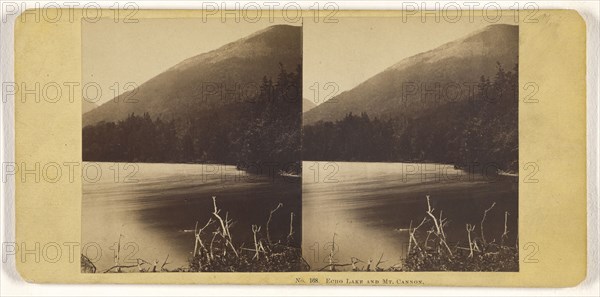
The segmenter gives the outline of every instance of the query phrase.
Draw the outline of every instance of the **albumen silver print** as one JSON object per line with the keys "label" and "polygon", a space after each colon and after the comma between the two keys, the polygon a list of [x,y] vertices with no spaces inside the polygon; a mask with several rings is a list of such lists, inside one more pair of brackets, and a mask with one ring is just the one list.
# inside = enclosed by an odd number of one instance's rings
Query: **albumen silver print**
{"label": "albumen silver print", "polygon": [[81,254],[81,271],[87,273],[193,272],[386,271],[519,271],[518,201],[519,141],[518,135],[519,26],[508,20],[492,24],[481,18],[457,24],[405,22],[398,18],[355,18],[326,23],[291,24],[282,19],[274,22],[227,23],[197,19],[142,19],[136,24],[118,24],[108,19],[82,25],[83,82],[97,84],[102,91],[82,105],[82,157],[88,170],[103,173],[83,181],[82,241],[96,243],[109,252],[100,257]]}
{"label": "albumen silver print", "polygon": [[308,269],[301,256],[300,247],[302,231],[301,185],[302,26],[282,23],[222,24],[218,18],[208,23],[198,19],[145,19],[134,25],[116,24],[109,20],[83,25],[84,81],[93,81],[109,88],[120,88],[116,97],[107,96],[83,106],[83,160],[102,173],[117,172],[125,177],[121,181],[109,173],[83,183],[83,241],[96,243],[115,252],[96,260],[82,255],[82,271],[89,272],[299,271]]}
{"label": "albumen silver print", "polygon": [[14,83],[4,84],[9,125],[2,130],[14,134],[14,156],[3,161],[3,189],[10,195],[3,205],[15,210],[13,239],[10,212],[5,215],[3,270],[14,274],[6,285],[20,282],[74,284],[215,284],[260,285],[568,287],[593,283],[594,265],[588,266],[595,253],[593,183],[590,142],[595,126],[589,114],[589,72],[596,60],[586,56],[590,34],[583,13],[571,10],[462,10],[460,18],[449,20],[446,11],[418,11],[418,4],[401,11],[357,11],[328,9],[321,3],[306,10],[271,10],[248,22],[246,11],[221,17],[218,5],[207,10],[98,9],[98,17],[90,20],[92,9],[36,10],[10,15],[2,33],[14,26]]}
{"label": "albumen silver print", "polygon": [[[492,24],[479,17],[472,22],[446,23],[422,22],[417,18],[405,23],[401,18],[379,18],[358,17],[341,19],[337,24],[304,24],[304,94],[307,98],[303,115],[303,254],[313,270],[324,271],[519,271],[518,238],[518,174],[519,170],[518,99],[519,26],[509,19]],[[336,82],[329,85],[312,82]]]}

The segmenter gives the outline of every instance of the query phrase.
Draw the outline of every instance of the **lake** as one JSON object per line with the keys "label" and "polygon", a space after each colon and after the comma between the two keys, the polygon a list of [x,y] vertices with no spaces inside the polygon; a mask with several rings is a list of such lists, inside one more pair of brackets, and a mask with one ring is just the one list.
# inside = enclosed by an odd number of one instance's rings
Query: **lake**
{"label": "lake", "polygon": [[[408,235],[403,229],[408,228],[411,221],[416,225],[425,216],[426,204],[425,195],[431,195],[432,206],[450,220],[447,231],[450,240],[465,241],[465,223],[479,224],[483,213],[493,202],[497,203],[486,219],[486,238],[499,238],[504,226],[504,211],[509,211],[509,241],[515,242],[517,233],[518,207],[518,183],[515,177],[489,176],[476,171],[472,173],[441,164],[318,162],[303,162],[302,183],[296,178],[253,175],[237,170],[235,166],[203,164],[93,163],[85,162],[87,174],[83,185],[82,238],[88,257],[95,261],[99,272],[114,266],[114,254],[121,234],[121,264],[135,264],[138,257],[149,262],[158,261],[160,266],[168,254],[168,270],[186,266],[194,247],[193,230],[197,220],[201,226],[209,219],[213,210],[212,196],[216,196],[219,207],[235,221],[231,235],[237,243],[250,241],[252,224],[265,225],[270,211],[281,202],[284,206],[274,214],[271,226],[272,238],[284,240],[289,230],[290,212],[295,212],[294,227],[296,244],[302,241],[303,255],[314,271],[328,264],[328,258],[335,233],[335,260],[340,263],[350,263],[350,257],[377,261],[383,253],[383,267],[389,267],[400,262],[406,251]],[[98,246],[102,254],[96,253]]]}
{"label": "lake", "polygon": [[159,261],[159,267],[169,255],[167,269],[185,268],[194,248],[194,228],[197,220],[202,227],[212,215],[213,207],[212,196],[216,196],[218,205],[224,217],[226,211],[235,224],[231,229],[233,240],[237,243],[247,242],[252,237],[251,224],[265,225],[270,211],[281,202],[284,206],[274,213],[270,229],[272,238],[285,240],[289,231],[290,211],[296,215],[294,222],[295,242],[300,243],[301,227],[301,186],[299,178],[248,174],[229,165],[201,164],[98,163],[85,161],[82,213],[82,243],[87,246],[87,256],[94,261],[99,272],[114,266],[114,255],[121,234],[121,265],[136,264],[137,257],[149,262]]}
{"label": "lake", "polygon": [[518,209],[518,178],[484,174],[486,168],[467,170],[455,169],[453,165],[434,164],[336,162],[305,162],[303,164],[303,254],[313,270],[319,270],[327,265],[335,233],[334,262],[342,264],[351,263],[351,256],[366,262],[371,258],[375,263],[382,257],[382,267],[388,267],[399,263],[406,254],[408,243],[408,233],[402,229],[407,229],[413,220],[413,227],[421,222],[427,209],[426,195],[430,195],[432,207],[443,211],[443,215],[449,219],[447,234],[450,241],[462,241],[465,247],[466,238],[465,223],[479,224],[486,209],[495,201],[497,205],[488,213],[485,226],[486,238],[499,240],[504,228],[504,211],[509,211],[508,227],[510,231],[509,242],[515,243],[517,233]]}

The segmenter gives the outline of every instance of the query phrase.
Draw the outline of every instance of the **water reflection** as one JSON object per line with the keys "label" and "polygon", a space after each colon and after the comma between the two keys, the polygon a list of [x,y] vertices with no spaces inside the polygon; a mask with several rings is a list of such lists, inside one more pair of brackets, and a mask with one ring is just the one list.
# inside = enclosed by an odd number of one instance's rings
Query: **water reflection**
{"label": "water reflection", "polygon": [[[271,237],[285,239],[289,231],[290,212],[294,212],[297,218],[301,218],[301,185],[299,179],[248,174],[229,165],[201,164],[135,164],[137,172],[127,180],[123,177],[134,171],[124,172],[126,164],[104,163],[86,163],[99,169],[103,174],[83,182],[82,228],[82,242],[86,244],[88,254],[100,271],[110,268],[114,263],[114,257],[120,237],[122,245],[120,265],[135,264],[137,257],[153,263],[156,259],[161,263],[169,254],[170,269],[187,266],[187,261],[194,247],[193,231],[196,221],[203,223],[208,220],[213,209],[212,196],[217,196],[219,207],[236,221],[231,231],[233,239],[240,244],[251,238],[251,224],[265,225],[269,212],[282,201],[283,207],[274,214],[271,229]],[[295,243],[300,244],[301,220],[295,220]],[[119,165],[121,175],[115,176]],[[99,247],[100,254],[96,253]]]}
{"label": "water reflection", "polygon": [[351,263],[351,257],[356,257],[366,263],[370,258],[377,262],[383,253],[384,267],[400,264],[407,250],[408,238],[407,230],[412,220],[416,225],[423,219],[427,205],[425,196],[430,194],[433,207],[439,210],[450,220],[448,227],[449,238],[459,242],[465,240],[466,234],[464,230],[465,223],[479,223],[485,209],[496,201],[496,206],[488,215],[486,229],[490,238],[499,238],[504,228],[504,211],[510,211],[509,226],[512,231],[512,241],[516,240],[518,211],[518,184],[516,178],[485,174],[487,168],[482,168],[478,171],[456,169],[453,165],[437,164],[334,162],[303,162],[303,255],[314,271],[328,265],[335,233],[334,258],[339,263]]}

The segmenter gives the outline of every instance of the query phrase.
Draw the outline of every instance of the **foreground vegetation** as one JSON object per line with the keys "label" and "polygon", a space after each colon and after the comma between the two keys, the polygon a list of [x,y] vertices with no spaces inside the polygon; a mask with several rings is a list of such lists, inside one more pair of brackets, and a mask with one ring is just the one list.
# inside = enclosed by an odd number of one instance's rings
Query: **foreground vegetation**
{"label": "foreground vegetation", "polygon": [[223,215],[216,202],[216,197],[213,197],[213,217],[209,219],[203,227],[199,228],[197,223],[195,230],[196,241],[193,256],[190,260],[189,271],[194,272],[204,271],[209,272],[270,272],[303,271],[311,269],[302,257],[300,247],[294,247],[292,243],[294,233],[293,224],[294,214],[290,212],[289,232],[285,241],[273,240],[270,235],[269,229],[273,214],[283,205],[279,204],[275,209],[271,210],[264,226],[252,225],[251,230],[253,234],[253,242],[246,248],[243,243],[239,248],[235,246],[230,231],[233,221],[228,218],[228,214]]}
{"label": "foreground vegetation", "polygon": [[194,230],[195,246],[187,267],[172,268],[168,266],[169,255],[161,262],[157,260],[152,262],[137,258],[137,264],[131,265],[123,265],[120,261],[121,242],[118,242],[113,266],[103,271],[99,271],[91,261],[85,256],[81,254],[81,271],[85,273],[146,272],[274,272],[297,271],[307,271],[311,268],[302,257],[301,250],[294,241],[294,221],[295,215],[292,211],[289,216],[289,232],[285,238],[272,238],[269,229],[272,223],[273,216],[284,204],[280,204],[269,212],[265,225],[253,225],[248,227],[248,232],[252,232],[253,241],[237,245],[231,235],[231,229],[235,222],[217,206],[217,198],[213,196],[213,209],[212,216],[202,225],[197,221]]}
{"label": "foreground vegetation", "polygon": [[[447,236],[446,230],[449,220],[443,216],[443,212],[431,208],[430,197],[427,195],[427,209],[422,220],[417,225],[412,222],[407,230],[409,244],[406,258],[399,262],[384,268],[383,253],[377,262],[372,259],[364,261],[353,256],[348,263],[339,263],[334,260],[335,246],[335,234],[329,257],[329,264],[313,269],[321,271],[337,271],[341,270],[362,271],[519,271],[518,243],[511,245],[507,244],[509,231],[507,225],[509,213],[504,212],[504,231],[499,241],[486,239],[485,232],[486,219],[489,212],[496,206],[494,202],[483,214],[479,224],[465,224],[468,242],[453,242]],[[252,225],[248,231],[253,233],[253,241],[239,245],[235,244],[230,231],[234,222],[218,208],[216,197],[213,197],[213,208],[212,217],[202,225],[197,222],[194,230],[195,244],[194,250],[188,266],[174,269],[168,267],[168,254],[162,263],[155,261],[151,263],[142,259],[137,259],[137,265],[119,265],[119,252],[115,257],[115,265],[104,271],[97,271],[93,263],[82,254],[81,269],[84,273],[109,272],[267,272],[308,271],[312,269],[302,257],[301,249],[293,244],[294,227],[294,214],[290,212],[289,233],[285,239],[272,239],[269,231],[273,214],[281,208],[282,204],[271,210],[264,226]]]}
{"label": "foreground vegetation", "polygon": [[318,270],[323,271],[334,271],[351,269],[351,271],[519,271],[518,243],[507,245],[509,231],[507,225],[509,213],[504,212],[504,231],[497,243],[495,239],[488,241],[485,236],[485,225],[488,212],[494,208],[495,202],[482,214],[482,218],[479,224],[466,224],[464,229],[467,235],[468,241],[463,243],[459,242],[453,242],[448,238],[446,229],[449,222],[448,218],[443,217],[443,211],[437,211],[431,207],[430,199],[427,195],[427,209],[424,217],[418,225],[411,223],[407,230],[409,243],[406,257],[400,262],[384,267],[383,253],[377,261],[370,259],[366,261],[353,257],[346,263],[338,263],[334,260],[335,242],[335,235],[334,235],[328,264]]}
{"label": "foreground vegetation", "polygon": [[499,242],[486,240],[485,233],[486,214],[495,206],[495,202],[485,211],[479,224],[465,224],[468,241],[462,245],[458,242],[452,245],[446,235],[445,228],[448,223],[448,219],[443,217],[443,211],[436,212],[431,206],[429,196],[427,196],[428,207],[426,215],[418,226],[409,226],[409,246],[408,253],[401,270],[406,271],[519,271],[518,242],[513,247],[505,244],[508,238],[509,231],[507,227],[508,212],[504,212],[504,231]]}

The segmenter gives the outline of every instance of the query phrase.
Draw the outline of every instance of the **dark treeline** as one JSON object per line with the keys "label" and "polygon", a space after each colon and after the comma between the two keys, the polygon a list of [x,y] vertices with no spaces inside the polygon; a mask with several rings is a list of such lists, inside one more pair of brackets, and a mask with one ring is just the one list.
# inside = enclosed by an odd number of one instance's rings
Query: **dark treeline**
{"label": "dark treeline", "polygon": [[320,122],[303,128],[303,160],[310,160],[382,162],[434,162],[454,164],[461,167],[482,165],[510,172],[518,172],[518,65],[511,71],[507,71],[498,63],[498,71],[492,79],[482,76],[473,97],[459,102],[452,102],[420,112],[418,116],[386,119],[370,118],[366,112],[359,115],[350,113],[343,119],[333,122]]}
{"label": "dark treeline", "polygon": [[230,102],[222,102],[196,115],[167,120],[153,117],[147,113],[139,115],[132,114],[126,119],[116,122],[103,122],[83,128],[83,161],[125,162],[186,163],[212,163],[229,164],[256,169],[266,164],[270,171],[274,168],[290,172],[300,172],[302,95],[301,90],[302,75],[300,66],[293,72],[288,72],[280,63],[280,72],[275,81],[265,76],[260,87],[259,95],[249,100]]}

